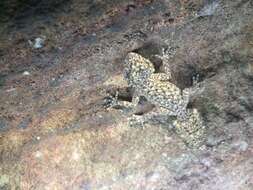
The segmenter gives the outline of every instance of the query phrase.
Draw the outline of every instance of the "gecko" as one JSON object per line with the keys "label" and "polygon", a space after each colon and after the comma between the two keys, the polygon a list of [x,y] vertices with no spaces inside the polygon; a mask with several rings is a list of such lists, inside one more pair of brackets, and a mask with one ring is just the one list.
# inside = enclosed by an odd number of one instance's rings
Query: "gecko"
{"label": "gecko", "polygon": [[205,133],[205,127],[202,120],[200,115],[197,109],[187,109],[187,107],[192,89],[188,88],[182,90],[175,85],[171,81],[171,73],[155,73],[155,69],[153,64],[151,61],[136,53],[130,52],[125,58],[123,75],[129,86],[133,88],[134,90],[132,101],[133,106],[136,107],[137,106],[141,96],[145,97],[147,100],[158,108],[159,112],[169,116],[175,116],[176,118],[172,123],[173,127],[178,135],[182,138],[185,143],[191,147],[196,147],[200,146],[204,139]]}

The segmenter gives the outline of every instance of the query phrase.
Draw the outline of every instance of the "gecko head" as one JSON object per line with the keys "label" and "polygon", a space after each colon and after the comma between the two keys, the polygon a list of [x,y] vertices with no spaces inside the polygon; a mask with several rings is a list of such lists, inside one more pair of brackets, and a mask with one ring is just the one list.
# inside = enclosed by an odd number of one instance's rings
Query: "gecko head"
{"label": "gecko head", "polygon": [[125,64],[124,77],[128,79],[131,77],[136,76],[144,78],[148,78],[155,70],[153,64],[147,59],[136,53],[131,52],[126,56],[125,60]]}

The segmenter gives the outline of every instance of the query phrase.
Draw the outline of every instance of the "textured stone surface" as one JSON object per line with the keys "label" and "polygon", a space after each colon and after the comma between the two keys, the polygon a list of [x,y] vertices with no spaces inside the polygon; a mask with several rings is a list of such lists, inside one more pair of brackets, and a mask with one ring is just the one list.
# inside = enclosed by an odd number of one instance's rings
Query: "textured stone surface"
{"label": "textured stone surface", "polygon": [[[127,1],[110,0],[102,1],[57,1],[59,5],[42,0],[40,4],[30,1],[18,11],[10,12],[18,15],[9,20],[9,16],[1,17],[0,38],[0,189],[51,189],[97,189],[172,190],[176,189],[185,190],[193,189],[202,190],[249,190],[253,189],[253,140],[253,117],[252,113],[253,83],[252,59],[253,55],[253,3],[249,0],[237,0],[233,1],[219,0],[215,1],[195,0],[188,1],[162,0],[153,1],[147,0]],[[147,125],[143,128],[131,128],[125,124],[130,115],[129,111],[121,108],[115,109],[108,108],[108,92],[113,95],[118,90],[119,98],[127,102],[131,101],[131,93],[123,79],[123,61],[127,53],[133,51],[149,59],[155,64],[155,69],[166,73],[168,66],[172,71],[172,82],[182,89],[192,86],[192,78],[198,75],[202,89],[191,97],[189,108],[197,108],[203,117],[207,132],[207,140],[203,149],[193,150],[186,147],[182,140],[169,129],[157,123]],[[168,60],[164,66],[156,55],[162,55],[162,48],[168,49]],[[43,48],[35,49],[32,45],[36,38],[45,38]],[[10,6],[15,9],[16,3],[12,0]],[[22,75],[27,71],[31,75]]]}

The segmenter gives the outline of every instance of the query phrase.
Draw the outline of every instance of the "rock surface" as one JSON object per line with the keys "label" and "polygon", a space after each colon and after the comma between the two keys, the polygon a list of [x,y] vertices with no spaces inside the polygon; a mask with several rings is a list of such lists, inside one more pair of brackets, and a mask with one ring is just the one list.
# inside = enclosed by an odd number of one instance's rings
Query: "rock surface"
{"label": "rock surface", "polygon": [[[0,189],[31,189],[42,190],[46,189],[109,190],[131,189],[138,190],[188,190],[192,189],[199,190],[253,190],[253,48],[253,2],[249,0],[236,0],[232,1],[220,0],[211,1],[203,0],[180,1],[172,0],[126,0],[122,1],[114,0],[98,1],[83,0],[69,1],[27,1],[25,5],[20,1],[13,0],[4,5],[11,7],[10,11],[1,12],[0,47]],[[197,150],[189,149],[172,130],[156,124],[148,124],[142,128],[129,127],[126,120],[131,116],[120,109],[107,108],[108,94],[119,90],[121,99],[131,102],[131,93],[122,77],[123,61],[128,52],[134,51],[139,53],[153,61],[158,70],[167,72],[165,68],[154,55],[161,54],[164,47],[170,51],[168,63],[173,71],[173,82],[183,89],[192,85],[192,77],[199,75],[201,90],[193,96],[189,106],[197,108],[202,114],[207,130],[207,139],[204,146]],[[38,38],[45,39],[41,48],[35,48],[29,44]]]}

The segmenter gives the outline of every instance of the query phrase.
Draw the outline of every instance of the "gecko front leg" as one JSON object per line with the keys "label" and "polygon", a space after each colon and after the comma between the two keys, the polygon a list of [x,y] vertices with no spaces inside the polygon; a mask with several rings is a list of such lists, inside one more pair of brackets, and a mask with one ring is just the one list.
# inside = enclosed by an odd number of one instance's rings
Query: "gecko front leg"
{"label": "gecko front leg", "polygon": [[140,97],[139,92],[138,94],[136,90],[135,90],[132,96],[132,105],[135,109],[138,105],[140,100]]}
{"label": "gecko front leg", "polygon": [[121,99],[119,98],[120,94],[119,96],[119,92],[117,89],[114,94],[109,94],[107,98],[108,103],[107,108],[112,108],[117,109],[123,111],[125,111],[130,112],[128,111],[133,110],[134,106],[133,106],[132,102],[130,102],[126,100]]}
{"label": "gecko front leg", "polygon": [[198,92],[198,93],[201,92],[201,89],[199,81],[199,75],[196,75],[196,76],[192,78],[192,84],[194,85],[188,88],[185,88],[182,92],[182,94],[185,107],[186,105],[185,109],[186,108],[190,100],[191,96],[195,96],[193,95]]}
{"label": "gecko front leg", "polygon": [[139,93],[135,90],[132,97],[132,108],[133,112],[132,110],[133,115],[129,118],[129,126],[133,127],[134,126],[139,126],[139,125],[143,127],[145,122],[147,121],[147,118],[143,116],[146,114],[139,114],[143,112],[143,110],[139,109],[140,100],[141,96],[140,93]]}

